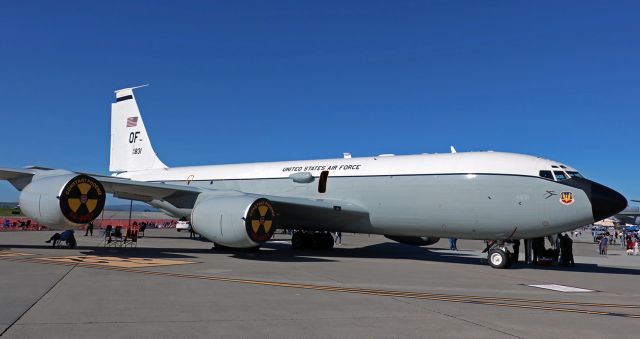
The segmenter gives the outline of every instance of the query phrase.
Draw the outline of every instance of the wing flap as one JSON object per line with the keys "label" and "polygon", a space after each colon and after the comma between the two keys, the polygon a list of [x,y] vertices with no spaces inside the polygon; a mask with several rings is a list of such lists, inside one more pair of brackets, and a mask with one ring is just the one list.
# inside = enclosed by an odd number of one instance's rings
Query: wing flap
{"label": "wing flap", "polygon": [[371,229],[371,225],[368,211],[362,207],[356,204],[348,202],[330,199],[313,199],[293,197],[263,196],[271,201],[278,217],[279,228],[285,228],[320,231],[340,231],[348,229],[351,230],[357,229],[365,232]]}
{"label": "wing flap", "polygon": [[168,202],[178,208],[192,208],[198,195],[204,191],[198,187],[176,185],[160,183],[154,183],[135,181],[127,179],[112,177],[95,177],[95,179],[100,181],[107,192],[113,193],[115,197],[140,201],[147,202],[154,200],[160,200]]}

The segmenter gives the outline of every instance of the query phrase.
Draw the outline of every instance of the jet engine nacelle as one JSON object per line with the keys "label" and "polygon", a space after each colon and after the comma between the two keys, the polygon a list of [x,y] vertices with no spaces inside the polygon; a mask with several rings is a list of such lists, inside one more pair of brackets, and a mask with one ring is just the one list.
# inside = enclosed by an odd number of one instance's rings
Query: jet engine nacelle
{"label": "jet engine nacelle", "polygon": [[103,210],[106,199],[106,193],[102,184],[92,177],[85,175],[78,175],[63,171],[50,172],[44,175],[34,176],[32,182],[25,186],[20,195],[19,200],[21,210],[25,215],[34,219],[40,224],[52,228],[68,228],[87,223],[97,218]]}
{"label": "jet engine nacelle", "polygon": [[436,237],[421,237],[399,236],[395,236],[385,235],[385,237],[389,239],[400,243],[417,246],[426,246],[434,244],[439,241],[440,238]]}
{"label": "jet engine nacelle", "polygon": [[249,248],[256,247],[270,239],[276,229],[275,212],[270,201],[264,198],[257,198],[243,195],[227,197],[209,196],[205,194],[198,197],[191,214],[191,224],[195,232],[217,244],[234,248]]}

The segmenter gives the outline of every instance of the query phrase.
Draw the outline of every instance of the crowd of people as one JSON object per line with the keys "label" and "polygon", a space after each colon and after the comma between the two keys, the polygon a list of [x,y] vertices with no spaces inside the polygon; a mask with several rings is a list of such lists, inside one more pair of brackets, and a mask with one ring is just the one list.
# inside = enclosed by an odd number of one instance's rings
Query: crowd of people
{"label": "crowd of people", "polygon": [[531,263],[535,265],[541,264],[542,265],[550,265],[554,263],[566,267],[574,267],[575,265],[573,254],[573,239],[567,233],[546,237],[551,245],[548,249],[545,244],[545,238],[538,238],[532,239],[531,245],[532,253]]}
{"label": "crowd of people", "polygon": [[614,233],[606,232],[601,235],[595,236],[598,249],[598,253],[601,255],[607,255],[609,247],[615,245],[618,243],[621,247],[625,249],[627,255],[640,255],[639,249],[640,239],[637,232],[622,232],[614,231]]}
{"label": "crowd of people", "polygon": [[46,229],[33,220],[28,218],[5,218],[4,220],[0,219],[0,231],[34,231]]}

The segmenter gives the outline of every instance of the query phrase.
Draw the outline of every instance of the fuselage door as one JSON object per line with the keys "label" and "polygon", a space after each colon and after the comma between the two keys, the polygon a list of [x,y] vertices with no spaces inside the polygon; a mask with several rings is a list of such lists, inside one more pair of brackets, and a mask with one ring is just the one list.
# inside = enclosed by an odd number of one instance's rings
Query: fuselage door
{"label": "fuselage door", "polygon": [[326,193],[327,187],[327,182],[329,174],[329,171],[322,171],[320,175],[319,181],[318,184],[318,192],[321,193]]}

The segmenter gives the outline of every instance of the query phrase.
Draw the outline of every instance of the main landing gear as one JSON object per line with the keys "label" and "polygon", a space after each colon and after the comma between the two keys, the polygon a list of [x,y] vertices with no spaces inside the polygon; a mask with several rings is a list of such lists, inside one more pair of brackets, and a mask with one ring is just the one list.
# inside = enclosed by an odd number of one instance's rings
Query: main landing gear
{"label": "main landing gear", "polygon": [[503,241],[497,241],[490,245],[489,245],[485,251],[488,252],[488,262],[492,268],[500,269],[509,268],[512,263],[512,252],[508,248]]}
{"label": "main landing gear", "polygon": [[291,239],[292,249],[320,249],[324,250],[328,249],[332,249],[334,244],[334,238],[330,233],[326,232],[310,232],[296,231],[293,235]]}

